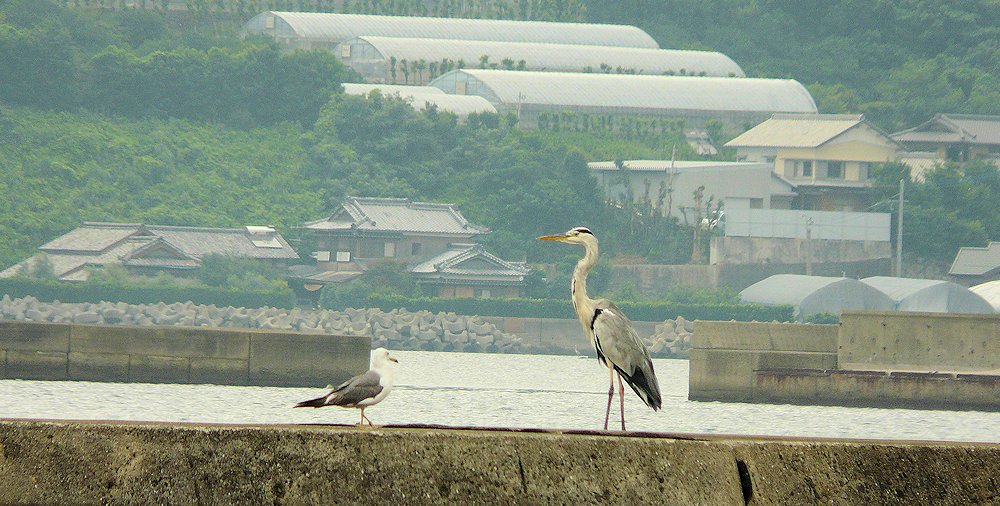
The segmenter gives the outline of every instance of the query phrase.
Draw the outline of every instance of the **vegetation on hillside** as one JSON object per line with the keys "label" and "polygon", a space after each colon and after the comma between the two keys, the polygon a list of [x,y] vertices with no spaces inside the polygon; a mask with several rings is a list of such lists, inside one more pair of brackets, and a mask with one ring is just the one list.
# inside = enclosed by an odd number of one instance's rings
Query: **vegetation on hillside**
{"label": "vegetation on hillside", "polygon": [[938,112],[1000,114],[1000,3],[992,0],[967,0],[944,2],[929,0],[881,1],[838,0],[825,2],[798,2],[783,0],[725,0],[710,2],[695,0],[586,0],[588,21],[633,24],[645,30],[664,48],[719,50],[734,59],[750,77],[793,78],[808,86],[823,113],[863,113],[887,131],[897,131],[918,124]]}
{"label": "vegetation on hillside", "polygon": [[[47,1],[10,0],[0,4],[0,153],[0,189],[6,197],[0,204],[0,265],[7,266],[31,254],[38,245],[89,220],[208,226],[273,225],[292,237],[295,224],[324,215],[346,195],[387,196],[456,203],[472,221],[492,228],[486,245],[504,258],[555,262],[571,251],[556,245],[541,246],[533,237],[583,224],[599,232],[606,253],[642,257],[652,263],[682,263],[691,256],[691,230],[656,215],[664,195],[657,189],[609,207],[586,167],[586,161],[646,158],[693,157],[675,124],[632,138],[600,130],[519,132],[508,118],[481,114],[464,123],[434,109],[420,114],[400,101],[379,96],[351,97],[338,93],[340,83],[357,77],[324,51],[283,53],[267,40],[237,38],[233,25],[213,32],[191,31],[157,11],[67,9]],[[885,129],[911,125],[937,112],[997,113],[997,63],[996,26],[987,16],[995,4],[982,0],[947,6],[917,1],[878,7],[885,19],[905,20],[904,28],[861,23],[868,33],[847,22],[833,30],[801,18],[793,3],[729,1],[710,5],[678,0],[664,4],[624,0],[573,8],[592,21],[628,22],[643,26],[666,47],[712,48],[730,54],[753,75],[791,76],[813,86],[825,112],[870,112]],[[940,262],[949,259],[959,247],[999,239],[996,197],[1000,192],[996,168],[946,166],[908,189],[907,249]],[[902,174],[891,165],[882,171],[887,200]],[[833,14],[852,7],[847,0],[830,3]],[[844,42],[840,52],[821,52],[836,40]],[[938,35],[956,27],[961,31],[946,41]],[[910,45],[893,42],[892,33]]]}

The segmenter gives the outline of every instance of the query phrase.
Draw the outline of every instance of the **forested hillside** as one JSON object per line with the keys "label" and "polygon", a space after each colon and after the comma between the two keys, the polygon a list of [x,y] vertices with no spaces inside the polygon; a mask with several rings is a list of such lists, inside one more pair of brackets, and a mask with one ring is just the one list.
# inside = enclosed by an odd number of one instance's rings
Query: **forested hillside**
{"label": "forested hillside", "polygon": [[[28,256],[39,245],[89,219],[208,226],[271,224],[294,237],[293,226],[329,211],[344,195],[389,196],[458,203],[470,219],[493,229],[488,247],[507,258],[550,261],[574,252],[560,248],[540,248],[533,237],[583,223],[600,231],[607,251],[662,263],[684,263],[691,255],[691,230],[654,216],[659,192],[607,207],[584,163],[589,160],[668,158],[675,146],[679,160],[694,157],[677,130],[642,138],[625,138],[605,132],[522,132],[510,126],[510,119],[486,115],[461,124],[448,114],[418,113],[394,99],[343,97],[339,84],[358,77],[324,51],[283,53],[267,40],[238,38],[235,12],[213,10],[208,3],[182,14],[138,10],[65,8],[65,2],[10,0],[0,2],[0,164],[0,267]],[[653,2],[573,3],[561,12],[550,0],[532,2],[554,19],[585,16],[588,20],[637,23],[668,47],[700,47],[726,51],[754,75],[791,76],[811,85],[826,112],[867,112],[890,130],[905,117],[921,122],[935,112],[997,113],[997,52],[996,24],[983,17],[996,5],[981,0],[947,8],[915,1],[904,17],[897,2],[880,8],[907,22],[906,44],[895,44],[891,37],[868,22],[869,35],[851,25],[808,32],[794,20],[795,4],[716,2],[711,9],[692,2]],[[945,263],[960,245],[982,245],[988,239],[1000,239],[1000,206],[990,205],[1000,193],[997,170],[982,167],[964,171],[946,167],[909,191],[908,249],[924,257]],[[922,74],[934,82],[905,78],[906,70],[934,64],[947,71]],[[353,2],[367,12],[398,9],[407,2]],[[888,198],[901,172],[890,166],[881,172]],[[836,38],[844,46],[840,53],[820,50]],[[945,43],[939,36],[957,26],[963,31]],[[911,20],[922,12],[923,25]]]}
{"label": "forested hillside", "polygon": [[709,49],[723,52],[740,64],[750,77],[791,77],[808,86],[823,113],[865,113],[872,121],[890,132],[916,125],[938,112],[1000,114],[1000,2],[989,0],[964,0],[948,2],[929,0],[836,0],[821,2],[804,2],[785,0],[721,0],[710,2],[695,0],[587,0],[587,17],[589,21],[634,24],[649,32],[664,48]]}

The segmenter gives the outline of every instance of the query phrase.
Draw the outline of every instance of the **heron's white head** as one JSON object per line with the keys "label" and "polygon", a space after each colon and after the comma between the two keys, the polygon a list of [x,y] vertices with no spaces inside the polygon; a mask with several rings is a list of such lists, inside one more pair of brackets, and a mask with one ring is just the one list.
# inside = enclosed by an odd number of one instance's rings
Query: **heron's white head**
{"label": "heron's white head", "polygon": [[386,366],[390,363],[399,363],[396,358],[389,355],[389,351],[385,348],[379,348],[371,351],[371,369],[380,369]]}
{"label": "heron's white head", "polygon": [[585,245],[590,244],[597,245],[597,238],[587,227],[575,227],[562,234],[550,235],[538,237],[539,240],[560,242],[572,244],[578,244]]}

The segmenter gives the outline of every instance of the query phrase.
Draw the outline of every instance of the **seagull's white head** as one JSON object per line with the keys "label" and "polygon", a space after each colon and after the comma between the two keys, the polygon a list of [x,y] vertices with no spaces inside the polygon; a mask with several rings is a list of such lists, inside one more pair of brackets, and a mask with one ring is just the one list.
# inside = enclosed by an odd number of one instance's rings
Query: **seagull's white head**
{"label": "seagull's white head", "polygon": [[572,244],[578,244],[585,245],[589,243],[596,245],[597,239],[595,235],[586,227],[575,227],[562,234],[550,235],[538,237],[539,240],[560,242]]}
{"label": "seagull's white head", "polygon": [[380,369],[392,363],[398,363],[398,360],[394,357],[390,356],[389,351],[385,348],[379,348],[371,351],[371,369]]}

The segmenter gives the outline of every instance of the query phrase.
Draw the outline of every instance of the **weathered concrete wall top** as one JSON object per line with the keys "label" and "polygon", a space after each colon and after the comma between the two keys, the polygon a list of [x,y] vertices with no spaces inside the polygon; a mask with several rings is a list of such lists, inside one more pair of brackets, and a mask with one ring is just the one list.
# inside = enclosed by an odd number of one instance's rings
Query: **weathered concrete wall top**
{"label": "weathered concrete wall top", "polygon": [[836,353],[837,347],[838,326],[832,325],[783,323],[707,321],[696,321],[695,332],[692,338],[692,347],[696,349],[720,349],[766,351],[809,352]]}
{"label": "weathered concrete wall top", "polygon": [[840,442],[688,436],[534,433],[504,431],[392,428],[369,430],[320,426],[214,426],[0,421],[0,503],[83,504],[549,504],[553,503],[765,505],[774,504],[996,504],[1000,499],[1000,445],[918,444],[871,441]]}
{"label": "weathered concrete wall top", "polygon": [[838,367],[845,369],[987,372],[1000,373],[1000,315],[949,314],[939,313],[852,311],[842,313],[838,352]]}
{"label": "weathered concrete wall top", "polygon": [[371,340],[369,336],[342,336],[270,329],[231,329],[204,327],[105,325],[66,323],[48,323],[0,320],[0,378],[165,383],[207,383],[237,385],[318,386],[339,382],[367,370]]}

